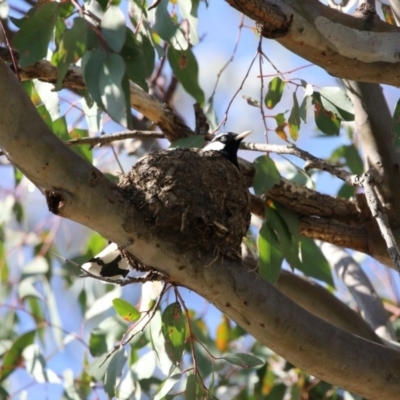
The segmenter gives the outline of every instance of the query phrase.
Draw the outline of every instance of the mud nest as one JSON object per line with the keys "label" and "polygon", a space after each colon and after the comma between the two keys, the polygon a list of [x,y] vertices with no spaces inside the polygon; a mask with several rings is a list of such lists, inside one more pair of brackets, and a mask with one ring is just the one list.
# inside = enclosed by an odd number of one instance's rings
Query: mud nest
{"label": "mud nest", "polygon": [[240,245],[248,229],[250,221],[250,196],[237,168],[218,153],[212,151],[200,152],[195,149],[176,149],[172,151],[160,151],[152,153],[140,159],[128,174],[121,177],[119,185],[129,196],[135,209],[140,209],[145,221],[149,223],[155,235],[163,240],[174,243],[178,250],[190,251],[198,258],[206,254],[219,255],[229,258],[240,258]]}

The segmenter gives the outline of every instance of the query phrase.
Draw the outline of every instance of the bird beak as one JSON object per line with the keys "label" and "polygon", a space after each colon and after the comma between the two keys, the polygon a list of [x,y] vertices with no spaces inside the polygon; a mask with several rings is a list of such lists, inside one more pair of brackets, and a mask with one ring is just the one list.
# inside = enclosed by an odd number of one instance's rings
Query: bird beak
{"label": "bird beak", "polygon": [[235,138],[236,141],[244,139],[246,137],[251,133],[252,133],[252,130],[248,130],[250,131],[241,132],[243,133],[238,134]]}

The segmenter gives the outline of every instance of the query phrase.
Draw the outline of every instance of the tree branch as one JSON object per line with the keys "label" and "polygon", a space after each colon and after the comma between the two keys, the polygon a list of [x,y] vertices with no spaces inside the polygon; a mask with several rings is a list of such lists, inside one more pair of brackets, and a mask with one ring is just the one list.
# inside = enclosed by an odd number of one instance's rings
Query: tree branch
{"label": "tree branch", "polygon": [[274,38],[290,51],[304,58],[326,70],[330,75],[363,82],[382,83],[395,86],[400,86],[400,76],[398,72],[400,62],[399,55],[399,44],[398,40],[400,29],[377,19],[368,20],[362,16],[358,17],[345,14],[326,6],[317,0],[279,0],[274,2],[261,0],[225,0],[229,4],[255,21],[261,26],[262,35],[268,38]]}
{"label": "tree branch", "polygon": [[382,183],[377,188],[388,212],[393,226],[398,225],[400,220],[400,188],[398,183],[400,176],[399,170],[400,158],[396,152],[394,146],[394,137],[391,124],[392,118],[383,94],[382,88],[378,85],[356,82],[350,80],[345,82],[346,89],[348,94],[351,99],[355,109],[355,122],[367,163],[366,169],[372,168],[379,174]]}

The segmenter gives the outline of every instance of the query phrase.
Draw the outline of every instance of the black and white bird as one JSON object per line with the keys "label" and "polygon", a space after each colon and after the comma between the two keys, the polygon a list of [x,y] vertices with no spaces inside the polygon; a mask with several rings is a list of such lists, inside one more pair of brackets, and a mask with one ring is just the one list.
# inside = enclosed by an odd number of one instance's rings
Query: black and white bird
{"label": "black and white bird", "polygon": [[232,132],[224,133],[219,134],[212,139],[201,151],[215,151],[219,153],[227,159],[239,169],[237,154],[241,141],[253,131],[246,131],[239,134],[233,133]]}
{"label": "black and white bird", "polygon": [[[81,269],[88,272],[88,276],[93,275],[110,280],[118,280],[127,277],[130,270],[135,269],[133,265],[128,260],[121,251],[117,244],[111,242],[105,249],[82,265]],[[239,169],[237,154],[241,141],[253,131],[246,131],[239,134],[233,133],[231,132],[218,134],[200,151],[215,151],[219,153]]]}
{"label": "black and white bird", "polygon": [[82,265],[81,269],[88,272],[88,276],[93,275],[114,280],[118,280],[124,278],[128,275],[130,269],[132,269],[127,259],[123,255],[117,244],[111,242],[107,247],[94,257]]}

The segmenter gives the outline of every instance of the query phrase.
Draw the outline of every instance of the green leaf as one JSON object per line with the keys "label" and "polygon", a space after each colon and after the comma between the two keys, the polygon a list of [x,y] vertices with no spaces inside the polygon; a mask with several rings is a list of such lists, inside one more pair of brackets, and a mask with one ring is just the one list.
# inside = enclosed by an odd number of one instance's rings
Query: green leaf
{"label": "green leaf", "polygon": [[46,107],[42,104],[38,106],[37,105],[36,109],[38,113],[42,118],[46,124],[47,124],[50,129],[53,129],[53,124],[52,119],[49,112],[47,111]]}
{"label": "green leaf", "polygon": [[89,348],[90,354],[94,357],[101,356],[101,355],[106,353],[108,349],[106,339],[107,337],[105,332],[97,328],[96,328],[91,332],[89,342]]}
{"label": "green leaf", "polygon": [[267,108],[270,109],[274,108],[279,101],[281,100],[285,84],[285,83],[281,78],[277,77],[274,77],[269,83],[268,87],[268,91],[265,97],[264,102]]}
{"label": "green leaf", "polygon": [[181,359],[184,349],[186,337],[186,321],[179,302],[174,302],[166,307],[162,314],[162,323],[161,330],[165,340],[165,349],[169,357],[174,364],[178,363]]}
{"label": "green leaf", "polygon": [[30,276],[43,275],[45,274],[49,271],[49,267],[48,263],[44,257],[40,256],[36,256],[27,264],[25,266],[22,271],[21,278],[21,280],[26,278]]}
{"label": "green leaf", "polygon": [[289,231],[291,236],[291,240],[294,244],[298,246],[300,239],[300,223],[298,214],[295,212],[278,203],[275,206],[279,214],[283,219],[285,224]]}
{"label": "green leaf", "polygon": [[276,282],[279,276],[284,258],[280,248],[279,243],[273,230],[264,222],[259,232],[257,243],[258,244],[259,262],[259,273],[262,278],[272,284]]}
{"label": "green leaf", "polygon": [[127,355],[125,349],[122,347],[112,355],[106,371],[104,383],[104,388],[106,392],[109,396],[111,398],[115,396],[115,389],[117,380],[122,374],[122,372],[127,360]]}
{"label": "green leaf", "polygon": [[332,276],[331,269],[329,264],[319,247],[315,243],[313,239],[302,237],[301,240],[302,262],[296,267],[306,275],[322,281],[334,287],[334,282]]}
{"label": "green leaf", "polygon": [[334,113],[339,114],[340,118],[346,121],[354,121],[354,110],[353,105],[351,101],[343,90],[338,87],[325,87],[320,90],[321,98],[322,103],[325,109]]}
{"label": "green leaf", "polygon": [[[11,397],[11,396],[6,390],[4,387],[0,386],[0,399],[10,399]],[[1,5],[4,4],[8,4],[4,2],[3,2],[1,3],[0,3],[0,7],[2,7]]]}
{"label": "green leaf", "polygon": [[13,343],[10,349],[4,354],[3,358],[3,362],[0,368],[0,382],[4,381],[13,371],[19,367],[22,360],[22,353],[25,348],[33,343],[36,333],[36,329],[25,333],[18,337]]}
{"label": "green leaf", "polygon": [[28,297],[34,297],[38,299],[43,299],[43,297],[40,293],[35,287],[34,285],[36,282],[36,278],[34,277],[29,277],[21,280],[19,285],[18,286],[18,296],[20,300],[23,300]]}
{"label": "green leaf", "polygon": [[96,381],[100,381],[104,379],[103,378],[107,370],[109,365],[109,361],[104,362],[104,356],[94,358],[87,368],[87,369],[88,374]]}
{"label": "green leaf", "polygon": [[67,122],[64,115],[53,122],[53,133],[59,138],[64,141],[69,140],[70,138],[68,132]]}
{"label": "green leaf", "polygon": [[[5,309],[2,315],[2,322],[0,325],[0,340],[2,341],[12,339],[15,337],[16,332],[15,332],[18,325],[18,319],[16,313],[12,310],[8,313]],[[10,348],[11,347],[11,343],[9,347]]]}
{"label": "green leaf", "polygon": [[99,106],[99,107],[104,108],[101,97],[102,92],[99,83],[102,69],[101,67],[104,63],[106,52],[102,48],[98,48],[90,51],[87,51],[82,59],[82,67],[84,80],[88,90],[93,99]]}
{"label": "green leaf", "polygon": [[321,130],[324,134],[329,135],[335,135],[335,136],[339,135],[340,127],[341,120],[337,114],[326,109],[323,104],[320,93],[314,92],[312,95],[312,101],[314,105],[314,115],[316,124],[319,130]]}
{"label": "green leaf", "polygon": [[106,111],[110,116],[112,118],[121,125],[127,126],[128,122],[127,114],[126,99],[122,84],[125,72],[125,65],[121,56],[116,54],[106,53],[103,64],[96,67],[100,69],[99,81],[98,82],[101,100],[101,102],[104,106]]}
{"label": "green leaf", "polygon": [[47,279],[43,276],[41,280],[41,284],[46,302],[48,316],[47,320],[51,328],[52,336],[57,346],[61,349],[63,346],[63,332],[59,329],[62,325],[58,310],[58,304],[55,297],[55,294]]}
{"label": "green leaf", "polygon": [[191,374],[190,374],[188,378],[186,383],[185,394],[185,398],[188,400],[202,400],[203,398],[203,388],[202,383],[197,375]]}
{"label": "green leaf", "polygon": [[356,191],[354,186],[351,186],[345,183],[344,183],[339,190],[337,196],[340,197],[347,199],[349,199],[355,196],[355,193]]}
{"label": "green leaf", "polygon": [[103,17],[101,21],[100,27],[101,31],[107,42],[109,46],[114,52],[118,53],[120,52],[125,41],[126,31],[126,26],[125,17],[121,9],[117,6],[110,5]]}
{"label": "green leaf", "polygon": [[235,354],[230,354],[220,358],[227,361],[232,364],[237,365],[243,368],[251,368],[259,366],[264,364],[264,362],[258,358],[252,355],[244,353],[233,353]]}
{"label": "green leaf", "polygon": [[400,151],[400,99],[399,99],[396,104],[393,116],[392,123],[392,131],[394,135],[394,147],[397,153],[398,152]]}
{"label": "green leaf", "polygon": [[273,186],[281,181],[281,177],[279,173],[273,160],[269,156],[263,155],[254,160],[253,164],[256,170],[255,176],[253,180],[253,184],[254,190],[256,195],[266,194]]}
{"label": "green leaf", "polygon": [[56,2],[48,2],[35,10],[29,17],[24,19],[20,29],[14,36],[13,46],[19,50],[20,54],[19,63],[21,67],[25,67],[34,63],[46,57],[48,49],[48,47],[60,9],[60,4]]}
{"label": "green leaf", "polygon": [[27,300],[31,315],[37,325],[37,333],[39,338],[44,345],[45,326],[43,323],[46,319],[45,312],[42,300],[39,299],[35,297],[28,297]]}
{"label": "green leaf", "polygon": [[183,51],[174,49],[173,47],[169,47],[168,52],[168,59],[174,74],[186,91],[188,93],[202,106],[204,105],[205,98],[203,90],[200,88],[198,80],[198,65],[196,59],[190,48]]}
{"label": "green leaf", "polygon": [[15,216],[17,222],[20,223],[22,222],[24,215],[24,210],[22,204],[16,199],[13,206],[13,212]]}
{"label": "green leaf", "polygon": [[148,58],[146,47],[149,41],[146,36],[140,35],[139,36],[142,40],[141,42],[137,39],[131,30],[128,30],[127,33],[125,43],[121,51],[121,55],[125,61],[126,69],[129,79],[136,83],[147,92],[148,88],[147,80],[146,79],[150,77],[154,67],[154,48],[150,45],[152,52]]}
{"label": "green leaf", "polygon": [[129,322],[133,322],[139,320],[141,315],[139,311],[132,305],[128,302],[122,299],[118,298],[117,298],[112,301],[114,308],[119,315],[126,321]]}
{"label": "green leaf", "polygon": [[69,29],[65,31],[61,40],[57,51],[53,53],[52,62],[58,67],[58,76],[55,89],[60,90],[62,86],[62,82],[71,64],[75,64],[84,54],[86,50],[87,36],[89,27],[88,23],[84,18],[76,17],[73,21],[73,26]]}
{"label": "green leaf", "polygon": [[218,326],[217,325],[215,341],[216,346],[221,353],[226,352],[232,339],[231,334],[231,329],[230,320],[224,315],[222,315],[222,320]]}
{"label": "green leaf", "polygon": [[306,123],[307,121],[307,102],[308,96],[305,96],[299,108],[299,115],[302,121]]}
{"label": "green leaf", "polygon": [[205,140],[203,136],[201,135],[194,135],[184,138],[178,139],[172,142],[169,148],[169,149],[182,148],[203,148],[205,144]]}
{"label": "green leaf", "polygon": [[24,175],[22,173],[19,169],[14,166],[13,165],[14,174],[15,186],[18,186],[20,183]]}
{"label": "green leaf", "polygon": [[97,133],[103,131],[102,115],[102,110],[98,106],[96,102],[94,102],[90,96],[86,96],[92,100],[91,104],[89,106],[85,98],[82,98],[81,102],[85,116],[85,119],[88,126],[88,131]]}
{"label": "green leaf", "polygon": [[300,126],[301,124],[300,114],[300,110],[298,102],[295,91],[293,94],[293,106],[288,120],[289,132],[290,135],[292,139],[296,141],[298,139]]}
{"label": "green leaf", "polygon": [[[5,241],[3,227],[4,226],[0,225],[0,283],[3,282],[7,282],[9,277],[9,268],[7,262],[5,247]],[[0,337],[1,339],[1,334]]]}
{"label": "green leaf", "polygon": [[[91,150],[90,150],[89,146],[85,145],[83,146],[72,146],[72,150],[79,155],[84,159],[90,163],[92,163],[93,159],[93,155]],[[69,138],[72,139],[77,139],[81,138],[88,137],[88,131],[84,129],[76,129],[78,128],[71,130],[69,133]]]}
{"label": "green leaf", "polygon": [[28,373],[38,382],[42,383],[48,381],[48,378],[46,368],[46,364],[45,360],[40,351],[39,346],[35,344],[31,344],[24,349],[22,353],[23,358],[25,362],[25,368]]}
{"label": "green leaf", "polygon": [[364,169],[363,162],[357,149],[353,144],[349,145],[345,145],[341,146],[334,150],[330,158],[331,161],[336,162],[342,158],[344,158],[348,167],[353,174],[362,174]]}
{"label": "green leaf", "polygon": [[189,25],[189,41],[192,46],[196,45],[199,41],[197,29],[198,19],[198,13],[197,13],[200,1],[198,0],[186,1],[188,0],[178,0],[179,9],[183,19],[187,21]]}
{"label": "green leaf", "polygon": [[81,400],[82,398],[79,394],[78,388],[83,384],[82,380],[78,378],[79,379],[77,379],[79,383],[75,382],[74,375],[73,371],[70,369],[65,369],[63,372],[63,381],[62,379],[64,389],[65,391],[63,398],[63,399],[68,400]]}
{"label": "green leaf", "polygon": [[170,44],[174,48],[182,50],[188,49],[188,43],[178,24],[175,21],[170,15],[168,9],[168,0],[161,0],[157,5],[155,12],[155,23],[153,29],[163,40]]}
{"label": "green leaf", "polygon": [[288,124],[286,121],[285,114],[283,113],[279,113],[273,117],[276,119],[277,126],[275,129],[275,130],[277,134],[282,140],[286,141],[288,140],[287,137],[285,130],[285,129]]}
{"label": "green leaf", "polygon": [[182,374],[178,373],[168,377],[163,381],[161,383],[154,393],[153,400],[161,400],[165,398],[166,394],[168,394],[172,389],[177,382],[181,379],[182,375]]}
{"label": "green leaf", "polygon": [[51,83],[43,82],[38,80],[34,80],[33,83],[37,93],[40,97],[41,101],[46,108],[50,115],[50,116],[53,121],[59,118],[59,99],[58,94],[53,91],[54,87]]}
{"label": "green leaf", "polygon": [[[280,250],[290,265],[292,269],[296,268],[300,264],[299,253],[299,227],[295,225],[298,224],[297,217],[292,214],[291,221],[289,220],[291,227],[290,229],[289,226],[284,217],[279,210],[285,209],[282,206],[278,209],[273,202],[266,207],[265,214],[266,222],[276,236]],[[291,212],[287,209],[284,215],[288,216]],[[291,229],[295,232],[293,236],[291,232]]]}

